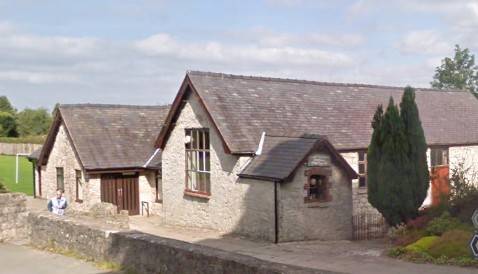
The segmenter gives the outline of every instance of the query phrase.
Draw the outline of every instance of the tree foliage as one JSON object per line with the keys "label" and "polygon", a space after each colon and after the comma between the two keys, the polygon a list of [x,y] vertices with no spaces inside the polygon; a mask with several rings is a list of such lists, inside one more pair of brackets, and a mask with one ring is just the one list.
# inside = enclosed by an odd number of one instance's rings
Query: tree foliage
{"label": "tree foliage", "polygon": [[0,137],[17,137],[18,135],[17,130],[17,126],[16,122],[15,117],[13,114],[6,112],[0,112]]}
{"label": "tree foliage", "polygon": [[44,135],[48,130],[52,119],[50,114],[45,108],[33,109],[26,108],[22,111],[18,113],[17,118],[18,128],[18,132],[20,136],[29,136]]}
{"label": "tree foliage", "polygon": [[414,207],[419,209],[427,195],[429,184],[429,175],[426,152],[427,148],[425,136],[420,120],[418,107],[415,102],[415,93],[414,89],[410,87],[406,87],[400,105],[400,115],[404,125],[405,134],[408,141],[409,155],[409,160],[412,165],[411,175],[410,173],[414,200]]}
{"label": "tree foliage", "polygon": [[426,159],[426,145],[417,107],[414,100],[415,96],[413,88],[406,88],[402,99],[400,112],[391,97],[385,113],[380,105],[377,109],[372,122],[373,132],[367,155],[368,167],[368,200],[384,217],[390,225],[395,226],[417,216],[419,208],[425,199],[428,186],[428,169]]}
{"label": "tree foliage", "polygon": [[14,108],[6,96],[0,96],[0,137],[16,137],[20,136],[22,137],[42,135],[46,135],[52,120],[51,115],[45,108],[33,109],[25,109],[19,112]]}
{"label": "tree foliage", "polygon": [[4,112],[9,113],[13,115],[16,113],[16,109],[12,106],[10,102],[6,96],[0,96],[0,112]]}
{"label": "tree foliage", "polygon": [[475,57],[467,48],[461,49],[459,45],[455,45],[455,53],[453,59],[448,57],[443,59],[440,66],[436,68],[435,72],[434,79],[431,83],[432,87],[445,90],[454,89],[467,90],[471,92],[476,96],[478,96],[478,68],[475,64]]}

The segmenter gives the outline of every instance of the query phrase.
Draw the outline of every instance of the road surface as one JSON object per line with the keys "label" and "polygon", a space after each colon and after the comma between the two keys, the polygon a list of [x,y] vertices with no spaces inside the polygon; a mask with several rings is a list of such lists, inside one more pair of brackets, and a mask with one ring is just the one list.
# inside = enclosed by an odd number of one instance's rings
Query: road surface
{"label": "road surface", "polygon": [[107,270],[100,270],[90,263],[61,255],[51,253],[30,248],[23,246],[0,243],[0,274],[50,274],[54,273],[61,274],[118,274]]}

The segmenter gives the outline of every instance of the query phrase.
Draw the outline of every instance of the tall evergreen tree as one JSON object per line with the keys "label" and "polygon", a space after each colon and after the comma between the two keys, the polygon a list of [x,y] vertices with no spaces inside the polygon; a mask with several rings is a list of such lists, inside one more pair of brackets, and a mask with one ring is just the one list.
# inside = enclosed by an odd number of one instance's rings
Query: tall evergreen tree
{"label": "tall evergreen tree", "polygon": [[413,203],[410,199],[412,195],[409,186],[409,178],[408,174],[409,169],[408,150],[408,145],[405,134],[403,121],[401,120],[398,108],[394,103],[393,98],[390,98],[389,104],[383,117],[381,130],[381,139],[382,143],[381,147],[380,160],[378,164],[376,198],[371,192],[368,199],[375,208],[382,214],[389,224],[395,226],[406,220]]}
{"label": "tall evergreen tree", "polygon": [[427,194],[429,176],[426,158],[426,144],[423,129],[420,122],[418,108],[415,102],[415,93],[411,87],[406,87],[400,105],[400,111],[391,97],[384,115],[381,106],[378,107],[372,122],[373,132],[367,155],[368,165],[368,200],[384,217],[390,225],[395,226],[417,216],[418,210]]}
{"label": "tall evergreen tree", "polygon": [[410,87],[406,87],[400,105],[400,115],[404,125],[405,134],[408,141],[409,153],[408,157],[411,164],[410,179],[410,184],[413,194],[414,207],[418,209],[422,204],[427,195],[427,191],[429,186],[429,175],[426,152],[427,151],[427,147],[424,133],[419,116],[419,111],[415,101],[415,93],[414,89]]}
{"label": "tall evergreen tree", "polygon": [[382,132],[381,131],[383,119],[383,108],[381,104],[377,108],[373,118],[372,124],[373,132],[371,142],[368,148],[367,155],[367,177],[368,195],[370,203],[374,206],[377,207],[379,200],[378,200],[381,195],[378,194],[379,186],[378,176],[379,170],[379,165],[381,161]]}

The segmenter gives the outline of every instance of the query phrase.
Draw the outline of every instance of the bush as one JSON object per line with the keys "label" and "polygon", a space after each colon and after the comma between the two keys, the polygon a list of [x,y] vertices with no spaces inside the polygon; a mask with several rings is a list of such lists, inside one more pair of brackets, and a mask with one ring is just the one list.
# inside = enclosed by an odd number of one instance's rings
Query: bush
{"label": "bush", "polygon": [[427,235],[431,235],[440,236],[446,232],[455,229],[462,229],[466,228],[466,225],[460,222],[460,220],[451,216],[448,212],[444,212],[441,216],[430,221],[427,226],[425,230],[425,231]]}
{"label": "bush", "polygon": [[421,229],[425,228],[430,221],[431,221],[431,217],[427,215],[422,215],[414,219],[408,220],[406,226],[407,224],[407,228],[412,229]]}
{"label": "bush", "polygon": [[450,258],[463,258],[470,257],[469,242],[472,236],[472,232],[465,230],[455,229],[446,232],[429,246],[428,247],[426,252],[435,258],[443,257]]}
{"label": "bush", "polygon": [[7,193],[8,191],[8,190],[2,182],[0,180],[0,193]]}
{"label": "bush", "polygon": [[449,204],[451,213],[458,218],[463,222],[471,223],[471,217],[475,209],[478,208],[478,184],[475,184],[469,177],[476,178],[470,168],[464,166],[464,162],[460,162],[456,167],[451,170],[450,182],[451,190]]}
{"label": "bush", "polygon": [[408,251],[413,252],[427,252],[427,251],[436,241],[440,239],[440,237],[436,236],[428,236],[421,238],[417,241],[405,247],[407,248],[404,248]]}

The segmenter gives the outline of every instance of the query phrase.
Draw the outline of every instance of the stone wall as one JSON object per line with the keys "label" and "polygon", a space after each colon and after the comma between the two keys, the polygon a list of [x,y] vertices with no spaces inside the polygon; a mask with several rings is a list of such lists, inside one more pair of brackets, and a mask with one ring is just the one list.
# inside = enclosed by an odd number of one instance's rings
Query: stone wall
{"label": "stone wall", "polygon": [[[309,240],[313,239],[326,240],[340,240],[352,238],[352,196],[351,183],[344,170],[332,161],[330,165],[332,173],[329,178],[331,201],[306,203],[304,201],[304,188],[307,178],[304,174],[305,168],[303,165],[297,170],[292,181],[280,184],[279,214],[280,218],[279,224],[279,241],[286,241]],[[321,152],[317,155],[325,155],[325,152]],[[315,156],[312,155],[308,158],[310,159]]]}
{"label": "stone wall", "polygon": [[[67,134],[65,126],[62,124],[59,129],[49,156],[48,162],[46,166],[42,166],[41,175],[41,181],[42,197],[48,199],[54,197],[57,189],[57,167],[62,167],[64,174],[64,187],[65,195],[72,206],[76,196],[76,170],[82,170],[79,160],[74,152],[72,143]],[[85,195],[88,190],[83,186],[83,197],[88,197]],[[82,171],[82,182],[86,182]]]}
{"label": "stone wall", "polygon": [[[367,187],[359,187],[359,182],[357,178],[352,181],[352,189],[353,211],[353,215],[368,214],[375,214],[380,216],[380,213],[368,202]],[[358,173],[358,152],[348,152],[344,153],[341,153],[342,156],[353,169]]]}
{"label": "stone wall", "polygon": [[73,252],[96,261],[104,261],[115,262],[132,270],[136,273],[149,274],[174,274],[178,273],[187,274],[200,274],[204,273],[219,274],[225,273],[232,274],[254,273],[263,274],[305,274],[334,273],[330,272],[287,265],[265,261],[252,257],[224,251],[208,247],[160,237],[134,231],[109,231],[101,228],[83,224],[76,220],[55,216],[51,214],[45,214],[31,213],[28,217],[31,230],[31,245],[42,248],[54,248]]}
{"label": "stone wall", "polygon": [[28,214],[26,210],[26,198],[25,194],[17,193],[4,193],[0,195],[0,242],[4,241],[19,240],[27,237],[27,216]]}
{"label": "stone wall", "polygon": [[23,153],[30,154],[37,149],[38,149],[43,145],[39,144],[19,143],[20,144],[14,143],[0,143],[0,156],[1,154],[8,155],[15,155],[19,153]]}
{"label": "stone wall", "polygon": [[[183,108],[165,147],[162,152],[162,185],[163,197],[162,220],[167,224],[198,227],[218,230],[222,232],[245,234],[262,238],[271,239],[272,235],[274,210],[273,206],[274,196],[273,184],[269,182],[238,179],[237,173],[243,168],[249,158],[237,156],[225,153],[222,141],[218,133],[209,119],[198,99],[195,95],[191,95]],[[211,196],[204,198],[194,197],[184,194],[185,186],[185,128],[208,128],[210,136]]]}

